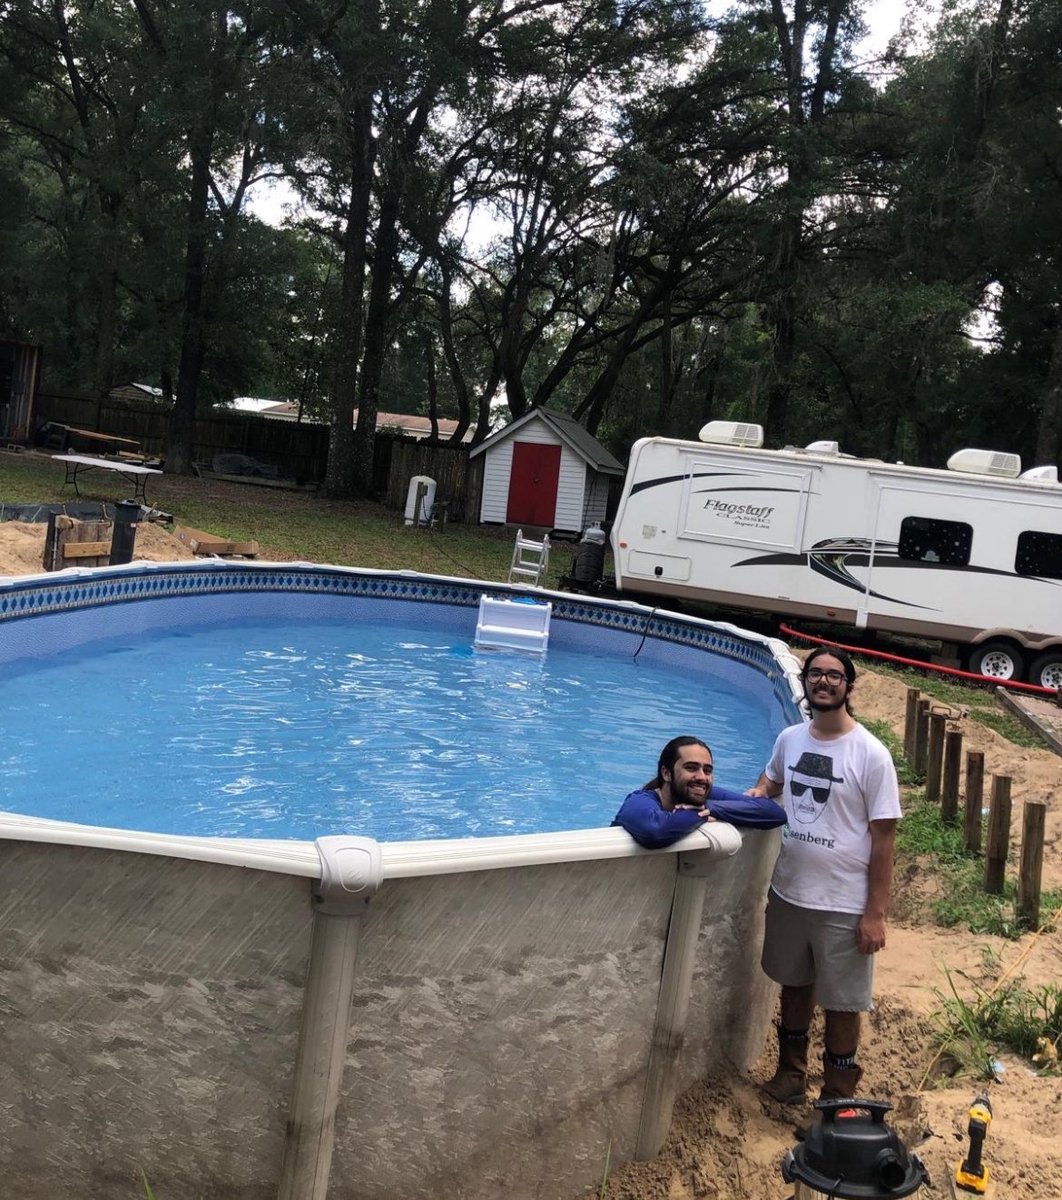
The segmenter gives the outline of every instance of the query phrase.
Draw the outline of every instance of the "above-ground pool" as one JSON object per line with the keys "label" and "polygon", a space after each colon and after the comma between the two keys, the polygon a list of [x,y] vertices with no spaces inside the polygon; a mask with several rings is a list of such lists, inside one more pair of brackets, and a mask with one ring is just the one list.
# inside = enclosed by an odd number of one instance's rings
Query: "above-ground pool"
{"label": "above-ground pool", "polygon": [[556,634],[545,654],[478,648],[454,622],[363,620],[354,612],[342,620],[249,617],[233,623],[121,632],[58,656],[31,657],[8,667],[0,720],[3,806],[41,817],[165,833],[308,839],[341,832],[390,840],[538,832],[606,826],[625,795],[653,774],[658,749],[678,732],[706,736],[717,750],[719,782],[740,788],[755,782],[777,732],[782,712],[763,692],[698,667],[699,650],[668,663],[642,645],[624,654],[580,647],[580,626]]}
{"label": "above-ground pool", "polygon": [[[609,822],[624,794],[650,776],[661,744],[677,732],[703,735],[714,747],[720,782],[741,788],[758,773],[777,730],[799,717],[795,662],[778,641],[640,606],[489,583],[303,565],[195,563],[95,569],[0,581],[0,659],[6,684],[0,765],[0,950],[5,1016],[0,1025],[0,1088],[7,1102],[8,1188],[24,1199],[136,1194],[142,1168],[157,1195],[306,1198],[570,1197],[599,1180],[604,1161],[656,1154],[677,1092],[723,1062],[747,1067],[761,1047],[774,995],[756,965],[763,897],[779,834],[708,824],[668,851],[643,851]],[[533,596],[554,606],[545,659],[472,651],[481,594]],[[561,715],[549,737],[540,731],[541,714]],[[399,663],[385,687],[376,672]]]}

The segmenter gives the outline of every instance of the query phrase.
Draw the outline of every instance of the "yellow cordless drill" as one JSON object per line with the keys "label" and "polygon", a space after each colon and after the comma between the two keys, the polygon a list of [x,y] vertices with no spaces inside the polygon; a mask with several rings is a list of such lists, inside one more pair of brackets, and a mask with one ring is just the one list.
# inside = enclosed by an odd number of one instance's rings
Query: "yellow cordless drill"
{"label": "yellow cordless drill", "polygon": [[984,1195],[989,1181],[989,1168],[982,1163],[982,1153],[984,1141],[992,1120],[992,1106],[986,1093],[980,1093],[974,1100],[970,1108],[968,1129],[969,1141],[968,1153],[956,1170],[955,1179],[956,1185],[964,1190]]}

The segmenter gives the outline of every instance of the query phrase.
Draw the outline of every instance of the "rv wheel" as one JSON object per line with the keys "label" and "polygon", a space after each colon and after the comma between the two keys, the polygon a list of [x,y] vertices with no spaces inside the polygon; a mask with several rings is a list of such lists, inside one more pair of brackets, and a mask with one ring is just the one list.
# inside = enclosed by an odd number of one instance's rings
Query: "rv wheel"
{"label": "rv wheel", "polygon": [[971,672],[996,679],[1009,680],[1021,678],[1025,666],[1020,653],[1016,647],[1009,643],[1001,641],[989,641],[972,648],[968,661],[968,668]]}
{"label": "rv wheel", "polygon": [[1062,690],[1062,648],[1056,648],[1046,652],[1035,659],[1030,669],[1029,678],[1030,682],[1039,686],[1056,690]]}

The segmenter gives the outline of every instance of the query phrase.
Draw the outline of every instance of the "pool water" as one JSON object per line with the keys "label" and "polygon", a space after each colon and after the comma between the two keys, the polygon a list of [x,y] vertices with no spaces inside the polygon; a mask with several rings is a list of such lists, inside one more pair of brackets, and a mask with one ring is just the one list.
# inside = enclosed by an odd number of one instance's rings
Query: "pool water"
{"label": "pool water", "polygon": [[769,754],[774,735],[770,710],[754,696],[707,674],[552,646],[544,656],[474,651],[468,639],[450,630],[389,623],[263,621],[148,634],[94,643],[77,651],[8,668],[0,724],[0,808],[40,817],[162,833],[308,839],[334,832],[370,836],[386,841],[555,831],[608,825],[625,795],[652,777],[659,748],[676,733],[693,733],[713,745],[719,784],[742,789],[754,782]]}

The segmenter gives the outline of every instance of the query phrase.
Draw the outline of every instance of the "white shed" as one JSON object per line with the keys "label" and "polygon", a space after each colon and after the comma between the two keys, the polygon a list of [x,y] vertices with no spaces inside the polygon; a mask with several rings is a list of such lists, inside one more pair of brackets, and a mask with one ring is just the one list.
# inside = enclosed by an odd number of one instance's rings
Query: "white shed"
{"label": "white shed", "polygon": [[594,522],[605,521],[611,480],[623,477],[624,467],[570,415],[538,407],[502,429],[470,451],[470,458],[483,454],[483,474],[479,519],[484,524],[511,524],[578,533]]}

